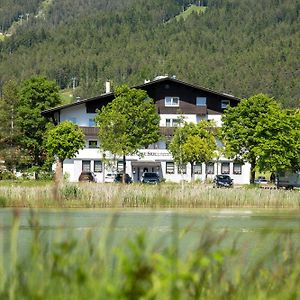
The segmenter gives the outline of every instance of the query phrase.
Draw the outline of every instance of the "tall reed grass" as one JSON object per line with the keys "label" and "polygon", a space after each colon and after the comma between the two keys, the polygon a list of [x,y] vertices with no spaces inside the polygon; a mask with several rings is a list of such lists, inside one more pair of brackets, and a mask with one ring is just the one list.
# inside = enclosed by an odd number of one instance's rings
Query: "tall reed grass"
{"label": "tall reed grass", "polygon": [[174,184],[163,184],[154,186],[133,184],[132,185],[112,184],[65,184],[57,190],[51,184],[33,187],[17,185],[15,186],[0,186],[0,207],[56,207],[107,208],[112,207],[169,208],[265,208],[296,209],[300,209],[300,195],[299,191],[272,190],[265,190],[257,188],[249,189],[245,188],[223,189],[214,189],[209,186],[198,184],[191,184],[183,186]]}
{"label": "tall reed grass", "polygon": [[6,261],[6,266],[0,264],[0,299],[41,299],[45,300],[52,299],[119,299],[156,299],[161,300],[188,299],[204,299],[208,300],[229,299],[300,299],[300,252],[299,244],[294,243],[290,235],[286,235],[249,264],[240,254],[240,245],[237,240],[230,243],[224,243],[228,237],[225,233],[217,233],[206,227],[198,236],[197,245],[192,249],[183,253],[179,251],[182,236],[190,231],[181,232],[177,229],[175,218],[169,243],[150,243],[145,232],[139,232],[131,237],[112,242],[114,235],[113,231],[117,216],[114,216],[102,235],[95,238],[93,231],[89,231],[80,238],[70,236],[54,243],[47,243],[41,238],[39,228],[36,224],[30,251],[25,257],[20,255],[17,245],[19,222],[17,213],[12,227],[11,236],[10,259]]}

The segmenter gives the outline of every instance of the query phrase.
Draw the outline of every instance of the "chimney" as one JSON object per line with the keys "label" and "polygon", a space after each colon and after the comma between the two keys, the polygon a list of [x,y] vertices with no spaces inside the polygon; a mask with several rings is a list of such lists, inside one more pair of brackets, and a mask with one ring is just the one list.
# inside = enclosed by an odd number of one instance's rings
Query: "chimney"
{"label": "chimney", "polygon": [[110,81],[106,81],[105,86],[105,92],[106,94],[111,92],[111,86]]}

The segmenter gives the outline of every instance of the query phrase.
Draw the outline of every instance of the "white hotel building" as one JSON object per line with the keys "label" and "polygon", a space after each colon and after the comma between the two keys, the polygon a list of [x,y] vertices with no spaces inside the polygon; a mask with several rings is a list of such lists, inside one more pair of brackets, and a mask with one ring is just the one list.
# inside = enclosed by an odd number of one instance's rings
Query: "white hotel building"
{"label": "white hotel building", "polygon": [[[155,144],[149,145],[147,149],[140,149],[139,155],[126,156],[126,172],[132,177],[133,181],[138,182],[145,171],[156,172],[167,181],[191,180],[191,167],[188,163],[181,174],[167,147],[167,141],[171,139],[179,118],[178,110],[183,114],[185,121],[196,123],[202,120],[213,120],[221,127],[221,116],[227,106],[235,106],[239,103],[239,99],[233,96],[197,86],[169,77],[165,76],[135,87],[146,91],[154,101],[160,116],[160,124],[162,139]],[[98,130],[94,122],[96,111],[114,99],[114,95],[107,85],[107,90],[105,94],[58,107],[44,111],[43,115],[50,116],[55,124],[68,120],[77,124],[84,131],[86,143],[85,148],[81,150],[75,158],[65,160],[63,165],[64,173],[69,173],[70,181],[77,182],[82,171],[91,171],[96,174],[98,182],[103,182],[107,173],[122,171],[123,166],[121,157],[114,157],[109,153],[103,153],[97,134]],[[227,174],[231,176],[236,184],[249,184],[250,172],[250,165],[231,160],[224,157],[221,157],[206,164],[194,164],[194,178],[204,181],[206,177],[211,179],[217,174]]]}

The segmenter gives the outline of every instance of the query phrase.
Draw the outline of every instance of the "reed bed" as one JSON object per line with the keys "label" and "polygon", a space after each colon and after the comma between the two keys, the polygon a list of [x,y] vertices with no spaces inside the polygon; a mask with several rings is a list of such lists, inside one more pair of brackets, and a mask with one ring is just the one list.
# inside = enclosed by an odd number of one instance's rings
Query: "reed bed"
{"label": "reed bed", "polygon": [[[300,299],[300,246],[288,235],[276,238],[272,246],[263,248],[263,253],[254,257],[250,264],[247,258],[254,253],[248,253],[246,258],[241,255],[241,247],[237,240],[226,242],[228,237],[226,233],[216,233],[206,226],[199,234],[194,248],[180,254],[179,248],[182,241],[182,235],[174,225],[172,232],[166,236],[167,243],[156,242],[151,244],[145,232],[139,232],[130,237],[124,237],[112,243],[110,239],[114,238],[113,227],[116,220],[112,219],[105,233],[97,237],[92,230],[79,237],[68,236],[58,241],[47,243],[41,237],[38,225],[34,226],[32,242],[28,246],[30,250],[27,255],[21,255],[18,249],[19,219],[16,213],[11,230],[9,259],[4,261],[0,259],[0,299],[41,299],[45,300],[58,299],[100,299],[120,299],[124,300],[145,299],[169,300],[180,299],[186,300],[199,299],[211,300],[232,299]],[[265,235],[260,242],[264,243]]]}
{"label": "reed bed", "polygon": [[0,207],[30,207],[45,208],[49,207],[82,208],[131,208],[135,207],[144,208],[262,208],[285,209],[300,209],[300,195],[299,191],[276,190],[272,189],[268,190],[256,188],[215,189],[208,185],[194,184],[187,184],[183,187],[178,184],[142,185],[136,184],[129,185],[115,184],[94,184],[90,183],[80,184],[71,184],[69,183],[57,188],[52,184],[34,187],[14,186],[0,186]]}

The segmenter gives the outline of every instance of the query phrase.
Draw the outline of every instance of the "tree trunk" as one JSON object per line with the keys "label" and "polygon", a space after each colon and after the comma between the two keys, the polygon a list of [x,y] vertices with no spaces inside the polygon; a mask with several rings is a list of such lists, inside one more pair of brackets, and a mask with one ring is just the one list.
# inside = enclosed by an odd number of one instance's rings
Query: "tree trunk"
{"label": "tree trunk", "polygon": [[126,182],[126,157],[123,153],[123,174],[122,183],[125,184]]}
{"label": "tree trunk", "polygon": [[55,178],[55,182],[58,186],[59,185],[62,183],[63,179],[63,159],[58,158],[56,162]]}
{"label": "tree trunk", "polygon": [[191,166],[191,182],[195,181],[194,180],[194,167],[193,162],[190,162]]}
{"label": "tree trunk", "polygon": [[39,178],[40,166],[39,153],[34,152],[34,159],[33,163],[35,167],[36,166],[37,167],[34,172],[34,176],[35,180],[38,180]]}
{"label": "tree trunk", "polygon": [[257,160],[253,159],[250,164],[251,164],[250,179],[250,183],[253,184],[254,184],[255,177],[255,173],[256,161]]}
{"label": "tree trunk", "polygon": [[59,157],[56,162],[55,177],[54,176],[55,182],[53,193],[54,199],[58,201],[59,199],[60,201],[60,196],[59,189],[62,183],[63,179],[63,159],[59,159]]}

